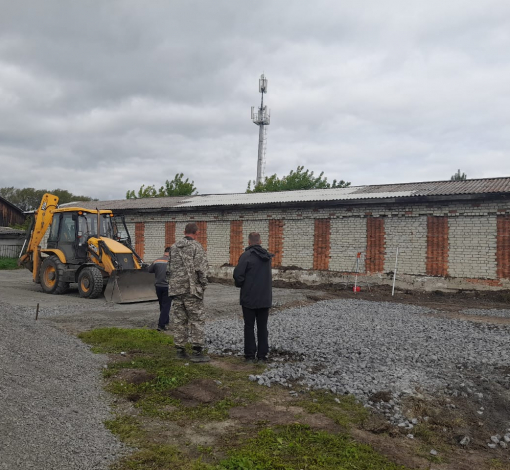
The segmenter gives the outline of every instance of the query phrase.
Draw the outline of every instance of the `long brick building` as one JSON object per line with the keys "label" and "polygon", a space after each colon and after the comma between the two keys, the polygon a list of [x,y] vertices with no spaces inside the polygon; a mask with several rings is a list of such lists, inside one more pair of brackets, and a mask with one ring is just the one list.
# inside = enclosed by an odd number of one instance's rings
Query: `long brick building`
{"label": "long brick building", "polygon": [[247,243],[248,232],[259,231],[264,245],[275,254],[273,263],[275,279],[312,284],[350,283],[357,264],[362,278],[373,283],[388,284],[392,282],[398,247],[397,286],[432,290],[441,289],[497,289],[510,288],[510,177],[477,180],[428,182],[364,186],[337,189],[298,191],[275,193],[206,195],[81,203],[85,207],[109,209],[125,216],[138,253],[147,261],[157,258],[166,246],[182,236],[185,224],[194,220],[200,227],[200,241],[207,250],[212,275],[220,277],[231,277],[232,270]]}

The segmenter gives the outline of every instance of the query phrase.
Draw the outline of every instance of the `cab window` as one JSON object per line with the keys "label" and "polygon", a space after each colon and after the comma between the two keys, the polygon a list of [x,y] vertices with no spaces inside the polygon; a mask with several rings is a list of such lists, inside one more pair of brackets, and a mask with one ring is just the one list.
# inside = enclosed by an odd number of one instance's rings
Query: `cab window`
{"label": "cab window", "polygon": [[60,225],[61,225],[60,230],[60,242],[74,242],[76,238],[75,221],[73,218],[73,214],[69,214],[65,213],[62,218]]}
{"label": "cab window", "polygon": [[60,223],[60,214],[55,214],[53,218],[48,239],[49,242],[54,242],[58,241],[58,234]]}

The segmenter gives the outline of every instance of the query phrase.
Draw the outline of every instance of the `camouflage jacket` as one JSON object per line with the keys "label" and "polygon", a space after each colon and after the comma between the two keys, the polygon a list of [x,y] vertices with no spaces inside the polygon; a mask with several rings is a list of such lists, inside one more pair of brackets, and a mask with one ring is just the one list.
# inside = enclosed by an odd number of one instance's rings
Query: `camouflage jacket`
{"label": "camouflage jacket", "polygon": [[191,294],[201,299],[208,283],[207,275],[208,263],[206,254],[201,244],[195,240],[186,237],[171,246],[169,264],[170,268],[169,291],[170,296],[185,294]]}

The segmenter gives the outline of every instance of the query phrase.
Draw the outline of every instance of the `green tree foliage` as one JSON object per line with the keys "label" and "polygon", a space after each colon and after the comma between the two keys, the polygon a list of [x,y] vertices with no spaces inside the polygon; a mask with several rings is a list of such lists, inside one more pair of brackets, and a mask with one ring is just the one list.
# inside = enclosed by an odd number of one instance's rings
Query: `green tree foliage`
{"label": "green tree foliage", "polygon": [[467,176],[465,173],[461,173],[460,169],[458,169],[457,173],[451,176],[451,181],[463,181],[467,180]]}
{"label": "green tree foliage", "polygon": [[328,183],[327,178],[323,176],[324,172],[320,172],[319,176],[315,176],[313,171],[308,170],[304,171],[304,166],[298,166],[296,171],[291,170],[289,174],[280,178],[275,174],[265,178],[263,182],[257,184],[253,181],[248,181],[247,193],[286,191],[299,190],[318,189],[341,188],[350,186],[351,182],[333,180],[332,184]]}
{"label": "green tree foliage", "polygon": [[179,196],[187,196],[197,194],[197,191],[193,181],[189,182],[189,178],[183,179],[184,177],[183,173],[175,175],[174,179],[172,181],[166,180],[165,185],[156,190],[155,186],[148,186],[142,185],[136,194],[134,190],[128,190],[126,194],[126,199],[132,199],[154,197]]}
{"label": "green tree foliage", "polygon": [[28,211],[36,209],[39,205],[44,194],[49,193],[53,194],[59,197],[59,204],[62,204],[74,201],[90,201],[94,199],[86,196],[75,195],[66,190],[60,189],[48,190],[44,189],[24,188],[5,187],[0,189],[0,196],[7,200],[19,208],[24,211]]}

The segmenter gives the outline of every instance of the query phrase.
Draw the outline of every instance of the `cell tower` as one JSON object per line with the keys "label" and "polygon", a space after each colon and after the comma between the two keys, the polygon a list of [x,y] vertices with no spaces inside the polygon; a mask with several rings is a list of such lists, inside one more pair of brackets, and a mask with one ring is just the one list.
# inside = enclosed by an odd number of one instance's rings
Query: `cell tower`
{"label": "cell tower", "polygon": [[254,105],[251,109],[251,118],[254,123],[259,126],[259,141],[258,150],[257,173],[256,184],[261,183],[263,176],[265,164],[266,143],[267,141],[266,126],[270,124],[270,110],[268,110],[263,101],[264,93],[267,93],[267,84],[268,80],[263,73],[259,80],[259,91],[261,94],[261,103],[257,113],[254,110]]}

